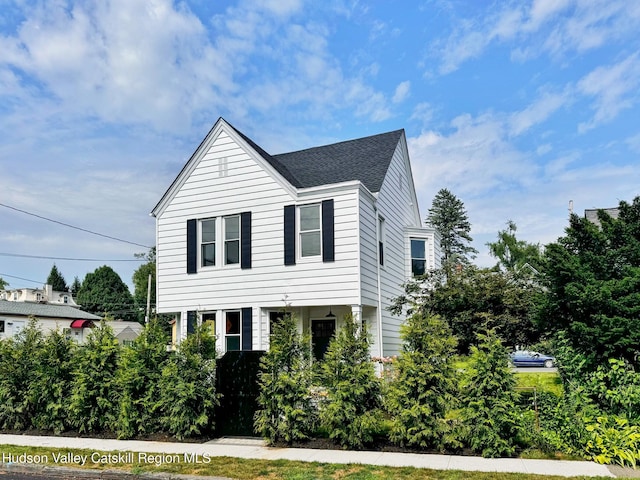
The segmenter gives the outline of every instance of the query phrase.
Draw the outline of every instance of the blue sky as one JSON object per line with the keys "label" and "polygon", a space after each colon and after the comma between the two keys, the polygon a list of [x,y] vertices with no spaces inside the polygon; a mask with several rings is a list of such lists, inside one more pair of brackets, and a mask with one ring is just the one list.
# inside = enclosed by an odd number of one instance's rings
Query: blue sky
{"label": "blue sky", "polygon": [[[72,225],[144,245],[156,243],[151,210],[218,117],[222,116],[272,154],[405,128],[421,212],[424,218],[438,189],[449,188],[467,207],[480,266],[493,264],[485,246],[512,219],[522,239],[545,244],[564,234],[570,199],[580,215],[586,208],[611,207],[640,194],[640,2],[621,0],[435,0],[392,2],[275,0],[238,1],[100,0],[0,0],[0,203]],[[45,280],[54,261],[69,283],[107,262],[130,284],[137,263],[110,261],[129,259],[146,248],[81,232],[0,206],[0,274],[13,287],[36,286]],[[88,262],[19,257],[15,254],[105,260]]]}

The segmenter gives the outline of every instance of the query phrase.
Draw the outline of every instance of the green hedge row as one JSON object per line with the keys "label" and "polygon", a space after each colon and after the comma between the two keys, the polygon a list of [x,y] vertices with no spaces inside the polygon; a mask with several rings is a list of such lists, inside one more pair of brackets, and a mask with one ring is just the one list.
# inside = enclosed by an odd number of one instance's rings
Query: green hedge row
{"label": "green hedge row", "polygon": [[156,321],[149,322],[132,346],[120,347],[107,320],[92,330],[86,343],[79,345],[58,331],[43,336],[34,318],[16,338],[0,341],[0,430],[20,430],[39,429],[58,433],[72,429],[84,433],[113,432],[121,439],[163,432],[180,439],[190,436],[206,434],[215,429],[214,410],[218,402],[215,384],[215,340],[206,327],[199,328],[183,342],[178,352],[167,352],[165,333]]}

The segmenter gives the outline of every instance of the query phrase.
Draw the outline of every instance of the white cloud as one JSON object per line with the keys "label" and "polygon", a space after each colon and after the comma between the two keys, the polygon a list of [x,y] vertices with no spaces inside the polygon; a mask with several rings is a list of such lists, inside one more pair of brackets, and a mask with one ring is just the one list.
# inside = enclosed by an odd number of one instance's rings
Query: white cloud
{"label": "white cloud", "polygon": [[513,113],[510,117],[510,133],[513,135],[520,135],[528,130],[533,126],[543,122],[548,119],[551,115],[567,103],[569,96],[568,90],[562,93],[543,92],[537,100],[529,105],[524,109],[518,112]]}
{"label": "white cloud", "polygon": [[640,56],[636,53],[615,64],[606,66],[598,67],[580,80],[577,87],[582,94],[596,98],[592,107],[595,111],[593,119],[579,124],[579,131],[583,133],[602,123],[609,121],[614,118],[623,110],[631,107],[639,101],[638,90],[640,83]]}
{"label": "white cloud", "polygon": [[441,61],[438,70],[443,75],[457,70],[465,61],[480,57],[492,43],[502,43],[511,47],[511,59],[523,61],[546,53],[558,60],[573,52],[582,52],[600,47],[606,43],[630,37],[634,39],[640,26],[640,3],[623,0],[535,0],[528,3],[500,3],[483,11],[477,17],[460,19],[447,39],[435,41],[431,47],[431,53]]}
{"label": "white cloud", "polygon": [[409,95],[411,86],[411,81],[404,81],[397,85],[394,94],[392,98],[393,103],[400,103],[404,101]]}

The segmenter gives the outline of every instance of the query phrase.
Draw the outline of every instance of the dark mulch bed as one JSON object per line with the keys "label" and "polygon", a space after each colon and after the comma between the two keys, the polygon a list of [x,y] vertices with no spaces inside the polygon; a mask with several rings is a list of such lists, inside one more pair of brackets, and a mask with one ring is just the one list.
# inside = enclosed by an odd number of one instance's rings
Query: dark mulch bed
{"label": "dark mulch bed", "polygon": [[[464,449],[452,451],[442,451],[430,449],[426,449],[403,447],[391,444],[385,439],[381,439],[373,443],[367,445],[361,450],[370,451],[407,453],[430,454],[458,455],[467,456],[473,456],[477,455],[469,449]],[[290,444],[282,443],[273,444],[272,446],[282,448],[300,448],[323,449],[341,449],[341,447],[329,438],[315,438],[306,441],[294,442]]]}
{"label": "dark mulch bed", "polygon": [[[0,434],[22,435],[41,436],[49,436],[83,438],[118,439],[117,434],[113,432],[80,432],[72,430],[57,433],[52,431],[33,429],[27,430],[0,430]],[[166,433],[156,433],[142,436],[137,436],[131,439],[132,440],[184,443],[202,443],[212,439],[212,437],[195,437],[179,440],[172,436]]]}

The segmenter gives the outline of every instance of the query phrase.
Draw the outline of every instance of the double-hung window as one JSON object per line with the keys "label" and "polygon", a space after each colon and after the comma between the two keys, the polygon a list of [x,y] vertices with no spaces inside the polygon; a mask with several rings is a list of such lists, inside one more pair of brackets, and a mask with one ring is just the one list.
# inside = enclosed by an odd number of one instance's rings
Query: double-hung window
{"label": "double-hung window", "polygon": [[232,216],[224,217],[224,241],[225,261],[225,265],[237,264],[240,263],[240,216],[236,215]]}
{"label": "double-hung window", "polygon": [[300,248],[300,253],[301,257],[321,256],[321,229],[320,204],[314,204],[312,205],[305,205],[299,207],[300,226],[299,230]]}
{"label": "double-hung window", "polygon": [[241,350],[241,311],[225,311],[225,351],[234,351]]}
{"label": "double-hung window", "polygon": [[216,218],[212,219],[200,220],[201,234],[201,266],[205,267],[208,266],[214,266],[216,259]]}
{"label": "double-hung window", "polygon": [[418,276],[426,274],[426,241],[423,239],[411,239],[410,246],[411,244],[411,268],[413,276]]}

